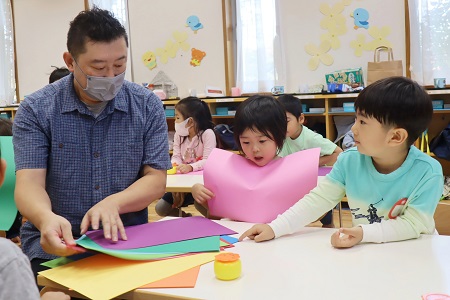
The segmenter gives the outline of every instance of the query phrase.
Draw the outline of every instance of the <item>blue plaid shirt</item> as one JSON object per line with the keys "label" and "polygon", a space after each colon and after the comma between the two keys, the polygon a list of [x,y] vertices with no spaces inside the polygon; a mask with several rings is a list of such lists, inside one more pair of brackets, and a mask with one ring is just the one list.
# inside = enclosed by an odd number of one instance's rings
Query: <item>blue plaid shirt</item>
{"label": "blue plaid shirt", "polygon": [[[89,209],[109,195],[117,193],[127,188],[139,178],[139,172],[145,164],[159,170],[171,168],[168,147],[167,125],[162,103],[158,97],[148,90],[134,83],[126,82],[116,97],[110,101],[101,114],[96,118],[78,98],[73,87],[73,75],[70,75],[28,96],[21,104],[14,119],[13,136],[16,170],[27,169],[46,169],[46,190],[51,200],[53,212],[66,218],[71,224],[74,237],[79,237],[81,220]],[[29,256],[30,260],[34,258],[51,259],[55,257],[44,252],[40,245],[40,233],[34,225],[28,222],[21,229],[22,249]],[[120,215],[125,225],[134,225],[148,222],[148,213],[146,208],[142,211]]]}

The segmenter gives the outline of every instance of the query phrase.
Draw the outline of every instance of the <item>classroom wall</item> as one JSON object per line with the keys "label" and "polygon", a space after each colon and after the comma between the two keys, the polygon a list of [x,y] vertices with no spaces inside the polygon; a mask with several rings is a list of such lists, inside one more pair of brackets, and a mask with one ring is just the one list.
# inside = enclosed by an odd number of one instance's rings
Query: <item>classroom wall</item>
{"label": "classroom wall", "polygon": [[[151,10],[145,9],[148,5],[148,0],[133,0],[128,2],[130,25],[130,31],[132,43],[131,50],[133,62],[134,81],[138,83],[150,83],[161,70],[167,77],[176,84],[180,96],[184,97],[189,95],[189,90],[195,89],[198,95],[205,94],[205,85],[225,90],[225,70],[222,13],[222,0],[151,0]],[[193,15],[197,16],[203,28],[196,31],[186,26],[188,17]],[[192,66],[191,61],[193,56],[192,49],[196,49],[206,54],[198,66]],[[143,63],[142,56],[149,52],[153,53],[156,64]]]}
{"label": "classroom wall", "polygon": [[[374,1],[363,0],[357,1],[353,0],[333,0],[312,2],[305,0],[296,1],[290,0],[279,0],[280,16],[280,27],[287,65],[287,73],[286,92],[298,92],[299,86],[303,84],[310,85],[325,84],[325,74],[341,69],[362,67],[364,76],[367,74],[367,61],[373,61],[373,49],[379,43],[387,43],[393,48],[394,58],[403,60],[403,65],[406,65],[405,30],[405,14],[404,1],[390,1],[386,0]],[[342,16],[345,33],[336,35],[333,39],[339,43],[339,47],[331,49],[327,52],[333,59],[333,63],[328,66],[321,62],[316,70],[308,69],[308,63],[312,57],[305,50],[306,44],[312,44],[318,47],[326,34],[331,31],[320,27],[327,22],[327,17],[322,11],[333,12],[335,18],[328,18],[328,23],[335,24],[336,15]],[[356,8],[363,8],[369,12],[369,29],[362,28],[354,29],[354,19],[350,15]],[[356,55],[355,50],[350,44],[359,38],[363,47],[360,56]]]}
{"label": "classroom wall", "polygon": [[66,38],[69,27],[69,23],[80,11],[84,9],[84,0],[13,0],[16,47],[16,58],[18,67],[17,72],[20,99],[29,94],[41,88],[48,83],[48,79],[50,74],[54,69],[52,65],[59,67],[65,66],[63,58],[63,52],[67,51],[66,42]]}
{"label": "classroom wall", "polygon": [[[278,0],[280,21],[280,27],[287,68],[286,92],[299,92],[299,86],[321,84],[325,84],[325,74],[341,69],[363,67],[364,77],[367,73],[367,62],[373,60],[373,49],[375,39],[388,41],[394,50],[394,57],[406,63],[404,1],[334,0],[326,0],[319,2],[312,2],[305,0]],[[151,82],[161,70],[177,85],[179,96],[184,97],[188,95],[190,89],[194,89],[201,95],[207,85],[225,89],[225,63],[222,21],[222,0],[152,0],[150,6],[147,0],[129,0],[130,47],[132,68],[128,68],[127,77],[140,84]],[[84,8],[84,0],[13,0],[15,22],[19,87],[20,98],[44,86],[48,81],[48,76],[52,70],[51,65],[63,66],[62,54],[66,49],[66,36],[70,21]],[[305,51],[305,46],[309,44],[319,46],[323,35],[330,31],[321,27],[326,17],[326,11],[343,16],[346,32],[335,36],[334,41],[339,40],[339,46],[326,52],[333,58],[333,63],[329,65],[319,64],[316,70],[309,69],[308,64],[312,56]],[[349,15],[357,8],[365,8],[369,13],[369,29],[353,29],[353,19]],[[190,27],[186,27],[186,18],[192,15],[197,15],[204,27],[195,33]],[[207,54],[195,68],[190,64],[192,57],[191,48],[196,48]],[[148,51],[153,52],[157,60],[157,66],[153,68],[143,63],[142,56]],[[359,38],[363,46],[360,57],[350,45]],[[174,44],[186,48],[172,51]],[[172,58],[169,53],[175,53]]]}

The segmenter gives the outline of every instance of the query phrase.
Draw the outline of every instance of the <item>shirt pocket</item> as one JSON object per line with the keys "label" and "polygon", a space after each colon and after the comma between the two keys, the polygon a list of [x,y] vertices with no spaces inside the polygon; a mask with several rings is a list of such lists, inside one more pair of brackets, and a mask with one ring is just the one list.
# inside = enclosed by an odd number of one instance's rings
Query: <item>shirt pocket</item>
{"label": "shirt pocket", "polygon": [[127,188],[139,178],[144,154],[143,145],[143,141],[141,140],[136,141],[128,140],[113,147],[110,164],[111,167],[113,188],[114,192],[118,192]]}
{"label": "shirt pocket", "polygon": [[80,143],[60,141],[52,141],[52,148],[49,154],[47,174],[47,184],[48,184],[54,187],[65,189],[72,189],[86,183],[80,182],[88,176],[83,172],[89,172],[84,168],[88,163],[88,149],[84,148]]}

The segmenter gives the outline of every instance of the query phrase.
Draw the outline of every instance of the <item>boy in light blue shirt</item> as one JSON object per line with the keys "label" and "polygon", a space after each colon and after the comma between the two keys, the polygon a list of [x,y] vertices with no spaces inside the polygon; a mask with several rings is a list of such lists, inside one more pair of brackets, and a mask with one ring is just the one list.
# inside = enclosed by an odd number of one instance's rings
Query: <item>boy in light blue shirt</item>
{"label": "boy in light blue shirt", "polygon": [[303,227],[337,204],[346,193],[352,216],[353,228],[341,228],[332,235],[331,243],[334,247],[343,248],[351,247],[360,243],[383,243],[417,238],[422,234],[431,234],[435,233],[434,213],[443,191],[443,178],[442,167],[438,161],[417,149],[413,144],[429,125],[433,114],[432,102],[425,90],[415,82],[405,77],[390,77],[371,84],[360,93],[355,101],[356,121],[352,128],[356,146],[342,153],[330,173],[319,183],[317,187],[269,224],[259,224],[246,231],[239,239],[247,237],[258,242],[268,240],[298,231]]}

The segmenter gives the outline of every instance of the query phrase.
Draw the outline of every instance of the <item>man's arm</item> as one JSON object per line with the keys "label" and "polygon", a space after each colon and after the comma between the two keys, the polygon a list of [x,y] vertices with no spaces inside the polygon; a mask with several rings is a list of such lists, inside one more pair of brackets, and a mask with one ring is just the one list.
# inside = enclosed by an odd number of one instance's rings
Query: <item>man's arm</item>
{"label": "man's arm", "polygon": [[20,212],[32,223],[37,227],[41,234],[41,244],[44,251],[48,253],[63,256],[71,255],[77,253],[77,251],[66,247],[75,245],[71,230],[71,224],[64,218],[53,213],[50,199],[45,189],[46,169],[23,169],[16,172],[16,179],[15,198],[16,204]]}
{"label": "man's arm", "polygon": [[117,241],[120,233],[121,238],[125,240],[127,239],[123,223],[120,218],[120,214],[138,211],[147,207],[152,202],[162,197],[165,191],[167,174],[166,170],[158,170],[146,165],[143,169],[141,178],[124,190],[118,193],[109,196],[95,205],[87,212],[82,221],[81,226],[81,233],[84,234],[90,226],[94,229],[98,229],[102,223],[105,238]]}

